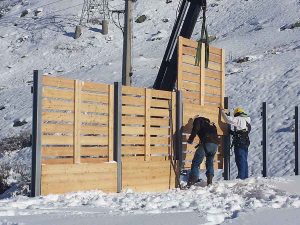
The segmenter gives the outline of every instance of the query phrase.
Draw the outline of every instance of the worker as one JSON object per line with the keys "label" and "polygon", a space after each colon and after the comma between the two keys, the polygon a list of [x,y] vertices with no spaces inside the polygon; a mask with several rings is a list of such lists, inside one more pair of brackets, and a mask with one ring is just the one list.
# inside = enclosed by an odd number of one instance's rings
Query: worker
{"label": "worker", "polygon": [[192,163],[191,170],[187,184],[187,188],[191,187],[194,184],[199,180],[199,167],[206,155],[206,169],[207,185],[212,184],[214,173],[213,161],[218,148],[218,138],[216,126],[212,123],[211,123],[209,119],[204,117],[196,117],[193,122],[193,126],[192,131],[187,141],[188,144],[192,144],[196,135],[200,138],[200,143],[196,147],[197,149],[194,156]]}
{"label": "worker", "polygon": [[230,129],[230,134],[233,135],[231,148],[234,147],[234,152],[236,165],[238,169],[238,172],[237,179],[241,179],[243,180],[247,178],[248,178],[248,160],[247,162],[248,154],[248,150],[250,143],[249,134],[251,130],[251,120],[243,108],[239,107],[234,110],[234,117],[226,115],[226,114],[223,109],[220,109],[222,117],[225,121],[226,123],[231,125],[233,129],[234,130]]}

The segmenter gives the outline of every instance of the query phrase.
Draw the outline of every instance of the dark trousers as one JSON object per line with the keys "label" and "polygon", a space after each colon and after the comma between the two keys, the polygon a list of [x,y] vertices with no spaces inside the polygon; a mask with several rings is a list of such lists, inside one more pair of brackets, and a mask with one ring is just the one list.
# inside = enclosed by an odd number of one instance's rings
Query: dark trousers
{"label": "dark trousers", "polygon": [[235,160],[238,170],[238,177],[236,177],[243,180],[247,178],[248,178],[248,160],[247,162],[248,154],[248,147],[246,146],[241,146],[239,147],[235,147],[234,150],[235,156]]}

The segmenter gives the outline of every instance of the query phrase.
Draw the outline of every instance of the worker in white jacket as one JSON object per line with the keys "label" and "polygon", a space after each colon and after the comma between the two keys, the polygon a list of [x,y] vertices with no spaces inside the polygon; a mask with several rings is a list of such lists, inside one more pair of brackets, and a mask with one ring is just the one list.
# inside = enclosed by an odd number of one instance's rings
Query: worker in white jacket
{"label": "worker in white jacket", "polygon": [[226,115],[223,109],[220,110],[222,116],[226,123],[230,124],[232,127],[231,131],[230,129],[230,134],[234,136],[233,137],[232,145],[234,148],[235,160],[238,170],[238,174],[237,178],[240,179],[244,179],[248,178],[248,160],[247,162],[248,154],[248,149],[250,144],[249,133],[251,130],[251,124],[250,126],[251,121],[250,117],[245,113],[244,109],[243,109],[239,107],[234,110],[234,117]]}

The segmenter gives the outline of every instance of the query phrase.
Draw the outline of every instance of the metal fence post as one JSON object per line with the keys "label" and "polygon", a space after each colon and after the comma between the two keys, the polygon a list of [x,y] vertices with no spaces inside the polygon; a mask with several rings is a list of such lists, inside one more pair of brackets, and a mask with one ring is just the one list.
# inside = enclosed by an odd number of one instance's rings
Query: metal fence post
{"label": "metal fence post", "polygon": [[115,81],[114,86],[114,159],[117,163],[117,191],[119,194],[122,190],[122,168],[121,147],[121,138],[122,134],[121,130],[122,126],[121,119],[122,121],[122,87],[121,83]]}
{"label": "metal fence post", "polygon": [[31,197],[33,197],[41,195],[41,116],[42,86],[42,71],[36,70],[34,70],[33,75],[33,86],[32,90],[33,96],[33,107],[32,130],[32,159],[31,180]]}
{"label": "metal fence post", "polygon": [[183,159],[182,144],[182,136],[183,118],[183,109],[182,96],[182,92],[180,91],[176,91],[176,159],[178,160],[179,164],[179,168],[181,171]]}
{"label": "metal fence post", "polygon": [[297,105],[295,108],[295,117],[294,115],[295,123],[295,154],[295,175],[299,175],[300,160],[299,155],[299,136],[300,131],[299,116],[299,108]]}
{"label": "metal fence post", "polygon": [[[223,154],[224,160],[224,170],[223,174],[224,180],[230,180],[230,145],[231,141],[229,131],[228,134],[224,136],[224,150]],[[225,97],[224,100],[224,107],[225,109],[229,109],[229,101],[228,97]],[[232,126],[228,125],[228,131],[232,128],[230,127]]]}
{"label": "metal fence post", "polygon": [[267,103],[265,102],[263,102],[262,113],[263,121],[262,126],[263,131],[262,134],[263,141],[262,139],[263,155],[263,168],[262,173],[263,177],[267,177],[268,175],[268,162],[267,164],[268,158],[268,146],[269,148],[268,131],[267,114]]}

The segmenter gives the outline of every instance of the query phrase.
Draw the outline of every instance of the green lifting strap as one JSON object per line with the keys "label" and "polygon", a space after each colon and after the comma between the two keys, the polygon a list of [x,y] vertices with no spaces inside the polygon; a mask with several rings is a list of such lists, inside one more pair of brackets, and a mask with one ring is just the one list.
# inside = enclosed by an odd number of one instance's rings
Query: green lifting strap
{"label": "green lifting strap", "polygon": [[203,16],[201,33],[201,37],[199,41],[198,42],[197,50],[196,54],[195,63],[196,66],[200,66],[201,58],[202,47],[202,43],[205,43],[205,65],[206,69],[208,67],[209,57],[209,40],[207,28],[206,23],[206,6],[203,6],[202,8],[203,12]]}

